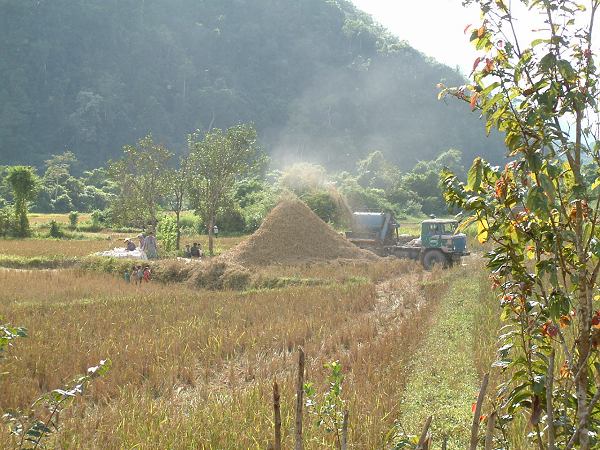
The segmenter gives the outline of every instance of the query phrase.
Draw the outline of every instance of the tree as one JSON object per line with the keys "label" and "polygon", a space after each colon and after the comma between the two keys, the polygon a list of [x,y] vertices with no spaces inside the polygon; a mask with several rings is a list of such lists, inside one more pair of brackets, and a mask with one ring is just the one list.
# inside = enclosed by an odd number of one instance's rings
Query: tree
{"label": "tree", "polygon": [[357,163],[358,183],[365,188],[374,188],[388,190],[397,182],[400,176],[400,169],[387,161],[381,151],[376,151],[369,154],[366,159],[362,160]]}
{"label": "tree", "polygon": [[253,125],[241,124],[223,131],[219,129],[214,129],[208,132],[202,137],[199,130],[188,137],[188,144],[190,152],[190,165],[189,192],[192,203],[197,211],[206,222],[209,238],[209,253],[213,255],[213,244],[215,219],[218,212],[225,205],[235,189],[235,183],[243,178],[256,172],[263,168],[266,161],[265,155],[256,144],[257,135]]}
{"label": "tree", "polygon": [[49,189],[51,193],[50,200],[55,203],[60,193],[60,188],[70,176],[70,171],[71,167],[77,160],[73,152],[67,151],[59,155],[54,155],[49,159],[45,161],[46,169],[43,178],[43,182]]}
{"label": "tree", "polygon": [[[496,128],[505,134],[505,142],[510,160],[504,168],[493,167],[479,158],[475,159],[464,185],[453,173],[443,173],[446,200],[472,214],[470,221],[477,223],[480,239],[492,241],[494,248],[487,256],[493,284],[499,291],[504,327],[497,366],[505,370],[508,380],[498,389],[499,428],[507,428],[515,415],[527,415],[532,431],[528,436],[531,445],[541,449],[597,448],[600,443],[596,433],[600,426],[600,314],[598,277],[600,272],[600,139],[597,100],[600,88],[592,40],[594,21],[600,1],[592,0],[585,6],[572,1],[520,1],[540,16],[539,37],[527,46],[519,39],[513,11],[507,2],[478,0],[482,13],[483,23],[472,31],[471,40],[482,54],[474,61],[473,84],[455,88],[442,87],[441,96],[451,95],[467,102],[485,117],[487,131]],[[583,164],[587,160],[593,164],[595,177],[585,177]]]}
{"label": "tree", "polygon": [[189,176],[190,174],[189,169],[190,165],[188,157],[182,157],[179,162],[179,167],[170,169],[166,172],[166,188],[168,192],[167,197],[167,202],[171,211],[175,212],[176,228],[176,239],[175,248],[179,251],[181,237],[180,216],[184,206],[184,201],[188,188]]}
{"label": "tree", "polygon": [[137,145],[128,145],[123,147],[124,155],[120,160],[109,163],[109,176],[118,188],[118,193],[111,203],[111,209],[114,222],[125,224],[134,224],[141,227],[149,226],[156,227],[158,219],[159,203],[164,194],[169,162],[172,156],[171,152],[162,145],[155,144],[150,134],[138,141]]}
{"label": "tree", "polygon": [[28,213],[28,202],[35,198],[38,180],[33,168],[25,166],[14,166],[9,168],[7,180],[12,189],[14,204],[14,210],[16,221],[16,234],[19,236],[27,236],[30,232],[29,228]]}

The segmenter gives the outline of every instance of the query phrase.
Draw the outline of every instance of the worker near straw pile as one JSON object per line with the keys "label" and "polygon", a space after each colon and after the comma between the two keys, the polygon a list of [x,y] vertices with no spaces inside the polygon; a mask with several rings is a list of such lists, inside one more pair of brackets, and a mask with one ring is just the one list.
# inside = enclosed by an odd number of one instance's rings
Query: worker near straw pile
{"label": "worker near straw pile", "polygon": [[127,238],[124,241],[126,246],[125,250],[128,251],[132,251],[136,250],[136,246],[134,242],[131,239]]}

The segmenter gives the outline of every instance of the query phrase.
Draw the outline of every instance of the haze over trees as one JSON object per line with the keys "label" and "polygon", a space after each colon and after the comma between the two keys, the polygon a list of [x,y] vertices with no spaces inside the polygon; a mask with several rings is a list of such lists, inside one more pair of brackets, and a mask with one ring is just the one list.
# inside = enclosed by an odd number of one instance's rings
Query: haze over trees
{"label": "haze over trees", "polygon": [[[4,50],[0,63],[0,152],[4,164],[33,164],[40,168],[49,157],[71,149],[83,169],[100,166],[119,155],[122,147],[152,133],[156,141],[181,154],[186,148],[185,136],[196,129],[227,128],[238,123],[254,122],[263,146],[277,164],[306,160],[324,165],[329,169],[349,169],[373,150],[380,149],[387,159],[407,170],[420,159],[432,159],[449,148],[461,149],[467,161],[477,154],[496,161],[504,153],[498,135],[487,138],[477,123],[478,117],[449,100],[447,104],[437,102],[435,86],[440,80],[450,85],[463,83],[458,72],[434,62],[394,37],[345,0],[263,0],[149,0],[134,2],[95,0],[7,0],[0,3],[0,36]],[[56,202],[61,194],[56,190],[49,201]]]}

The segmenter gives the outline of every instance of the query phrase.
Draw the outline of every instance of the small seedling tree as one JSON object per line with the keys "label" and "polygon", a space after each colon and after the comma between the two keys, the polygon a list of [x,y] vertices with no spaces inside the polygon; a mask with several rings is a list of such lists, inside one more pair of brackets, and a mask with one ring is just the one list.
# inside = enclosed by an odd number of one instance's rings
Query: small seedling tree
{"label": "small seedling tree", "polygon": [[157,231],[157,239],[161,242],[162,248],[166,251],[172,251],[176,249],[176,247],[178,232],[177,222],[174,216],[164,215],[160,220],[158,224]]}
{"label": "small seedling tree", "polygon": [[[600,318],[598,277],[600,272],[600,125],[598,110],[599,81],[592,41],[595,18],[600,1],[596,0],[586,2],[537,0],[516,2],[480,0],[466,2],[480,5],[483,21],[471,31],[471,40],[481,55],[474,61],[471,85],[453,88],[442,86],[441,97],[451,95],[467,102],[485,118],[487,131],[496,128],[504,133],[509,160],[505,167],[494,167],[479,158],[474,161],[465,184],[448,171],[442,175],[446,200],[471,214],[470,222],[477,222],[480,241],[491,241],[493,248],[487,255],[493,286],[499,290],[504,326],[497,365],[507,376],[498,393],[498,428],[505,430],[516,416],[525,416],[528,422],[527,447],[543,449],[597,448],[600,444],[597,432],[600,427]],[[518,23],[512,6],[519,5],[541,20],[537,38],[527,45],[519,38]],[[496,446],[505,448],[504,433],[497,433]]]}
{"label": "small seedling tree", "polygon": [[77,227],[79,217],[79,213],[76,211],[71,211],[69,214],[68,218],[69,220],[69,227],[71,230],[75,230]]}
{"label": "small seedling tree", "polygon": [[257,136],[255,128],[251,125],[241,124],[225,130],[214,129],[203,135],[198,131],[188,136],[188,144],[190,153],[189,182],[189,191],[191,203],[199,214],[205,221],[207,227],[209,239],[209,254],[213,254],[214,234],[213,230],[217,213],[229,200],[235,187],[236,181],[253,174],[264,167],[266,159],[264,154],[257,145]]}
{"label": "small seedling tree", "polygon": [[309,413],[315,417],[315,424],[333,436],[336,449],[346,449],[344,444],[347,431],[347,417],[346,402],[342,397],[342,386],[344,379],[341,364],[337,361],[324,364],[325,369],[329,370],[329,374],[327,378],[327,389],[320,397],[313,383],[309,382],[305,383],[304,388],[304,392],[306,396],[306,403]]}

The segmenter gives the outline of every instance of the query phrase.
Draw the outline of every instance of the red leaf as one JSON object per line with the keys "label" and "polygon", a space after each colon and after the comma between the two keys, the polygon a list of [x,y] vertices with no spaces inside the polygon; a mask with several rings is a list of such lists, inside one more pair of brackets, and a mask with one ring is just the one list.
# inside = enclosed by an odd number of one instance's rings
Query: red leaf
{"label": "red leaf", "polygon": [[472,111],[475,109],[479,95],[478,93],[474,93],[471,97],[470,102],[471,109]]}

